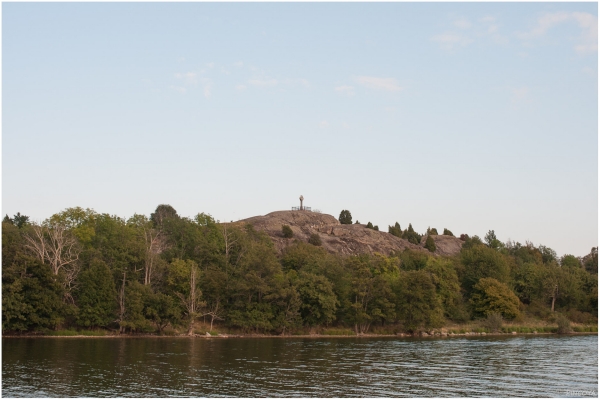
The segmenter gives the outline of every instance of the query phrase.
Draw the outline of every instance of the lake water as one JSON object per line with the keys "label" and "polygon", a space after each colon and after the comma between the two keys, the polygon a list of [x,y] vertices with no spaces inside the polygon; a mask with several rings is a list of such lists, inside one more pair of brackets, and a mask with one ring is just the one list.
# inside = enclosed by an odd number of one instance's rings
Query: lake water
{"label": "lake water", "polygon": [[460,397],[468,396],[517,397],[598,397],[598,335],[572,336],[550,336],[471,337],[419,339],[405,338],[170,338],[2,338],[2,397],[209,397],[213,396],[246,397]]}

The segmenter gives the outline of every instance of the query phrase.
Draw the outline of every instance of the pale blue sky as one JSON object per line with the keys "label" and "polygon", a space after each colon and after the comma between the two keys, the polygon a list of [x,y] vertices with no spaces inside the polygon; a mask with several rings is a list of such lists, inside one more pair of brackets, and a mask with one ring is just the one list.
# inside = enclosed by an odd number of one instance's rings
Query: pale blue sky
{"label": "pale blue sky", "polygon": [[236,220],[296,206],[302,193],[306,204],[337,217],[342,209],[349,209],[356,220],[378,224],[383,231],[396,221],[424,233],[428,226],[481,236],[493,228],[499,239],[544,244],[563,254],[586,255],[598,241],[598,3],[438,3],[320,4],[86,3],[2,3],[3,138],[2,213],[12,215],[19,211],[39,221],[64,208],[78,206],[129,218],[135,212],[149,215],[159,203],[170,203],[183,217],[206,211],[219,220]]}

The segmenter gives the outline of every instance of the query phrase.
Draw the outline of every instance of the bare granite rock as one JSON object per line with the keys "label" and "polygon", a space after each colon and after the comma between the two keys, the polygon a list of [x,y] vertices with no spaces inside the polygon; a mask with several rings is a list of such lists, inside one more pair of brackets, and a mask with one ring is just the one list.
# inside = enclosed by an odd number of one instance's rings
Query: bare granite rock
{"label": "bare granite rock", "polygon": [[[249,223],[253,225],[255,229],[266,232],[273,241],[278,252],[281,253],[286,246],[290,245],[296,240],[307,242],[310,235],[316,233],[321,237],[322,247],[331,253],[349,255],[368,253],[370,254],[377,253],[388,255],[393,251],[402,251],[407,248],[419,251],[428,251],[423,246],[415,245],[404,239],[399,238],[388,233],[366,228],[363,224],[342,225],[336,218],[330,215],[306,211],[276,211],[263,216],[258,216],[239,221],[234,224],[244,225]],[[294,238],[288,239],[284,238],[282,232],[282,225],[290,226],[294,234]],[[442,249],[439,254],[446,254],[453,249],[440,241]],[[454,254],[461,250],[458,248]]]}
{"label": "bare granite rock", "polygon": [[[436,246],[435,254],[445,256],[451,256],[459,253],[461,249],[464,242],[457,238],[453,236],[441,235],[430,235],[432,238]],[[420,246],[424,247],[427,235],[423,235],[421,239]]]}

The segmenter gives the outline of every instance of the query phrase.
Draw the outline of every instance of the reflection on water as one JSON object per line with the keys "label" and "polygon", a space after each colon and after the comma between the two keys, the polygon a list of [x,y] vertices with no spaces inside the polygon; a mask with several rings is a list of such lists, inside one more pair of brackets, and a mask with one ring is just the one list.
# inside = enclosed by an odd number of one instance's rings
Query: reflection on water
{"label": "reflection on water", "polygon": [[422,340],[385,338],[294,339],[288,338],[209,339],[199,338],[2,338],[2,397],[119,397],[216,396],[239,397],[453,397],[476,396],[511,397],[565,397],[574,391],[598,393],[598,341],[595,335],[579,336],[502,337],[455,338]]}

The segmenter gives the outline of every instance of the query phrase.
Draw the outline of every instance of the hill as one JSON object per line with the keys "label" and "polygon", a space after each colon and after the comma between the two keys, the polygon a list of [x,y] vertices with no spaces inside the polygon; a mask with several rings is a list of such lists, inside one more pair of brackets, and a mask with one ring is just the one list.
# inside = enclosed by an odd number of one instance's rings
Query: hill
{"label": "hill", "polygon": [[[263,231],[269,235],[279,253],[296,239],[306,242],[311,235],[316,233],[320,236],[323,246],[328,252],[347,255],[353,255],[367,253],[379,253],[388,255],[393,251],[402,251],[408,248],[418,251],[429,252],[424,247],[426,236],[419,245],[413,244],[404,239],[394,236],[389,233],[366,228],[366,225],[360,224],[343,225],[334,216],[307,211],[276,211],[263,216],[257,216],[235,222],[238,224],[252,224],[256,230]],[[457,254],[462,246],[462,241],[456,237],[437,235],[432,235],[437,248],[434,254],[445,255]],[[295,236],[291,239],[283,238],[282,225],[290,226]]]}

